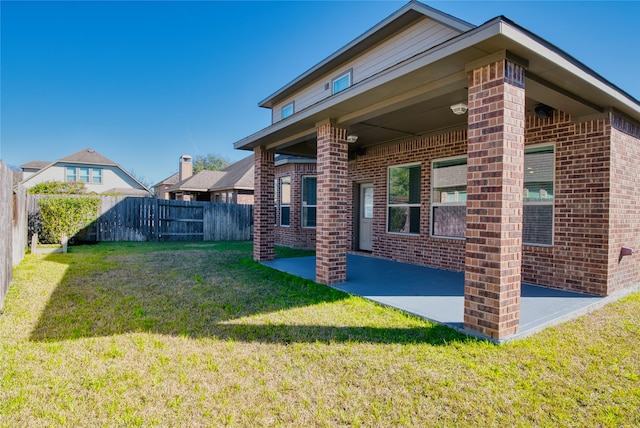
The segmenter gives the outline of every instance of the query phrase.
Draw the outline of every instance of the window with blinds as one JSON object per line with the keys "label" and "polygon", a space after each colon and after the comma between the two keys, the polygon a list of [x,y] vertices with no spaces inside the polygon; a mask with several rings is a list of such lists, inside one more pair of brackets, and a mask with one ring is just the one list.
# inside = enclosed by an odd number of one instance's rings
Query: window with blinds
{"label": "window with blinds", "polygon": [[432,182],[432,199],[431,232],[432,236],[459,238],[464,238],[466,234],[466,208],[467,162],[466,158],[433,161]]}
{"label": "window with blinds", "polygon": [[524,169],[523,210],[523,243],[530,245],[553,246],[554,191],[555,161],[553,145],[529,148],[525,150]]}

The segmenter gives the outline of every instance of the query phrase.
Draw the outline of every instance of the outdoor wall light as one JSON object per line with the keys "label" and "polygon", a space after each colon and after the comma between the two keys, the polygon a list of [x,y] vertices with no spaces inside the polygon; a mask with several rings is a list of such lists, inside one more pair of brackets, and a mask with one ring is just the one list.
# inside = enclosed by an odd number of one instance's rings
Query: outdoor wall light
{"label": "outdoor wall light", "polygon": [[450,107],[453,113],[457,115],[461,115],[467,112],[468,108],[467,104],[463,103],[457,103],[459,104],[451,105]]}
{"label": "outdoor wall light", "polygon": [[358,139],[358,136],[356,135],[348,135],[347,138],[347,142],[351,144],[355,143]]}
{"label": "outdoor wall light", "polygon": [[544,104],[538,104],[534,109],[534,111],[537,117],[541,119],[546,119],[552,117],[554,109],[551,107]]}

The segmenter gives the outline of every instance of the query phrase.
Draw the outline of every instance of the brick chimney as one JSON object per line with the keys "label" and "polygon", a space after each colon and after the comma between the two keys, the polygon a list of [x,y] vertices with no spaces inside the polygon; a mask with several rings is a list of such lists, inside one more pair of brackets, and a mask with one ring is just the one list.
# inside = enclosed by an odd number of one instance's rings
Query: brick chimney
{"label": "brick chimney", "polygon": [[183,155],[180,157],[179,170],[179,182],[190,177],[193,175],[193,170],[192,157],[188,155]]}

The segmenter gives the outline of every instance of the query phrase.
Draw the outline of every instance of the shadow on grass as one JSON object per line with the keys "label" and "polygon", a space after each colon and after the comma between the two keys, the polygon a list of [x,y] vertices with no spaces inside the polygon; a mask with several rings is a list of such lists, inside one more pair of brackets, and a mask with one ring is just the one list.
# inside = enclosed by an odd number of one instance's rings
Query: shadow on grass
{"label": "shadow on grass", "polygon": [[[70,254],[47,256],[67,265],[66,273],[53,292],[30,338],[35,341],[54,341],[142,332],[243,341],[274,343],[318,342],[415,343],[443,344],[473,340],[447,327],[425,323],[423,327],[397,327],[399,315],[389,328],[361,326],[350,320],[348,299],[352,296],[340,291],[263,266],[250,259],[251,245],[246,243],[216,244],[139,244],[123,243],[74,248]],[[323,307],[312,309],[317,305],[345,305],[336,309],[343,322],[337,320],[331,325],[309,325],[308,320],[327,309]],[[371,317],[380,316],[373,309]],[[287,258],[293,254],[287,250]]]}

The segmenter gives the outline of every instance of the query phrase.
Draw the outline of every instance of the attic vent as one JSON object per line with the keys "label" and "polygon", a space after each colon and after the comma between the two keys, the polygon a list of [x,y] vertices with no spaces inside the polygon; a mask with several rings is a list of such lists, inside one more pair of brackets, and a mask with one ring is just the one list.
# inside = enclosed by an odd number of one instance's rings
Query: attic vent
{"label": "attic vent", "polygon": [[90,152],[88,153],[94,153],[94,150],[90,149],[86,151]]}

